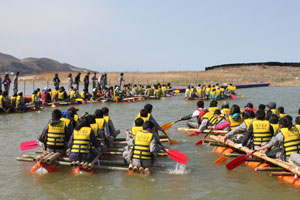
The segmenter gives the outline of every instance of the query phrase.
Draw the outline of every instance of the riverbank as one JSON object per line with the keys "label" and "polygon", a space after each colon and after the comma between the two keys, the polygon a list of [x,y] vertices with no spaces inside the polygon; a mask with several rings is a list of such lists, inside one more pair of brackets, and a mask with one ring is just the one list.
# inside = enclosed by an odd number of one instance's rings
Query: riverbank
{"label": "riverbank", "polygon": [[[278,66],[257,66],[228,67],[224,67],[205,71],[198,71],[154,72],[149,72],[145,73],[139,72],[124,72],[125,83],[145,84],[166,83],[170,82],[174,86],[181,86],[203,84],[227,83],[240,84],[248,83],[271,82],[271,86],[300,86],[300,68],[296,67]],[[24,80],[29,81],[35,80],[35,82],[44,83],[48,81],[50,86],[55,73],[53,72],[45,72],[43,73],[20,76],[20,81]],[[120,74],[116,72],[108,73],[108,85],[116,85]],[[67,77],[70,72],[58,72],[60,78],[63,84],[67,84]],[[81,81],[83,81],[86,72],[82,72]],[[76,76],[77,72],[72,72],[73,78]],[[94,75],[91,73],[90,78]]]}

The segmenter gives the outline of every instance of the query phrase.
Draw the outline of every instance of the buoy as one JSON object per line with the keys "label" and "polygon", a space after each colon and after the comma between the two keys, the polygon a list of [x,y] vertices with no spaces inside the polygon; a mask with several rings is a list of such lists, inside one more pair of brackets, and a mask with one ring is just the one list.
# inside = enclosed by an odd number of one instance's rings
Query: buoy
{"label": "buoy", "polygon": [[291,184],[297,187],[300,187],[300,179],[298,177],[292,176],[278,176],[278,179],[286,183]]}

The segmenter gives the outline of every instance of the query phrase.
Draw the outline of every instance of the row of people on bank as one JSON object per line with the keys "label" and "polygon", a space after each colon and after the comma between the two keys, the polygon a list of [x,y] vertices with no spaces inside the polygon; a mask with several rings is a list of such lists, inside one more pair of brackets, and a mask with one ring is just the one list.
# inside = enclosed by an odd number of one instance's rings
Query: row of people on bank
{"label": "row of people on bank", "polygon": [[197,135],[207,129],[225,130],[229,132],[224,136],[225,140],[229,139],[241,145],[239,146],[246,146],[253,149],[262,150],[270,157],[275,158],[279,158],[285,161],[291,161],[300,166],[300,114],[298,109],[299,117],[298,115],[293,123],[293,118],[285,113],[283,107],[276,107],[276,102],[271,102],[266,105],[262,104],[258,105],[258,110],[254,109],[252,103],[248,103],[242,111],[239,106],[235,104],[229,109],[229,103],[225,102],[220,109],[215,101],[210,102],[210,106],[207,110],[204,106],[203,101],[198,101],[197,103],[198,109],[191,114],[180,119],[183,120],[188,120],[192,118],[197,118],[197,122],[188,121],[187,124],[189,127],[198,128],[198,133],[191,134],[190,136]]}

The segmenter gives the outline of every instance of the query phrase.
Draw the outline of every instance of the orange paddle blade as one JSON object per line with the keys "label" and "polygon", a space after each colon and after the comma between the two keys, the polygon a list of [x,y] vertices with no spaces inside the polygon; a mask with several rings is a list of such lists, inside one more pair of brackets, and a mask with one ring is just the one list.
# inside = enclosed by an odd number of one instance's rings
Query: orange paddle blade
{"label": "orange paddle blade", "polygon": [[169,122],[167,123],[162,125],[161,128],[166,131],[167,130],[171,128],[174,123],[175,122],[171,123]]}
{"label": "orange paddle blade", "polygon": [[217,164],[225,162],[227,159],[228,158],[224,155],[222,155],[222,156],[218,158],[218,159],[214,161],[214,164]]}

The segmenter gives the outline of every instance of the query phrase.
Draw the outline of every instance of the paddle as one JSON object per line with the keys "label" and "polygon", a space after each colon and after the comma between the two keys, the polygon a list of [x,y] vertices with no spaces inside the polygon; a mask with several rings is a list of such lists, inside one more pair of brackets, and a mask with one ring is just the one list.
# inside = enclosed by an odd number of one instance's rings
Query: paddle
{"label": "paddle", "polygon": [[235,95],[231,94],[231,98],[235,100],[236,100],[237,97]]}
{"label": "paddle", "polygon": [[25,142],[22,142],[20,145],[21,152],[22,151],[33,149],[38,147],[38,145],[37,141],[29,141]]}
{"label": "paddle", "polygon": [[255,152],[257,151],[255,149],[253,152],[246,155],[242,155],[232,160],[226,164],[227,171],[228,170],[232,170],[244,163],[249,156],[250,156]]}
{"label": "paddle", "polygon": [[171,128],[172,126],[173,125],[178,122],[182,120],[178,120],[176,121],[171,123],[169,122],[165,124],[164,124],[160,127],[165,131]]}
{"label": "paddle", "polygon": [[227,160],[227,156],[223,155],[222,156],[218,158],[218,159],[214,161],[214,164],[217,164],[225,162]]}
{"label": "paddle", "polygon": [[163,131],[162,131],[164,135],[166,135],[169,141],[169,142],[171,145],[178,144],[175,140],[173,140]]}
{"label": "paddle", "polygon": [[241,94],[236,94],[242,98],[243,98],[245,97]]}
{"label": "paddle", "polygon": [[162,150],[167,153],[170,158],[176,162],[180,163],[181,164],[186,165],[188,160],[188,157],[184,154],[175,150],[171,149],[165,149],[162,145]]}
{"label": "paddle", "polygon": [[206,137],[211,133],[213,129],[210,129],[210,130],[202,139],[195,143],[195,145],[202,145]]}

